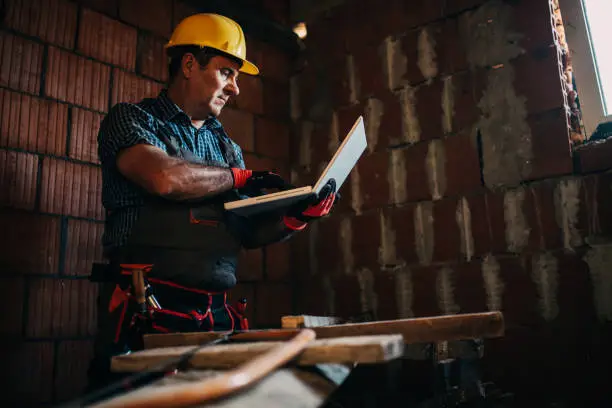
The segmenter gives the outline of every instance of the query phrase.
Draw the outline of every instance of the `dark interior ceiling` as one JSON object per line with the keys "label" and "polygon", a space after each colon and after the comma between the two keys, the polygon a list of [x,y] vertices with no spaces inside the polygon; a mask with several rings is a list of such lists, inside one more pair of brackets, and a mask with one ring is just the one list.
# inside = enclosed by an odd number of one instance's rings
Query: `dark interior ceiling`
{"label": "dark interior ceiling", "polygon": [[310,21],[323,13],[332,6],[342,3],[347,0],[289,0],[290,21],[287,26],[274,21],[266,11],[256,2],[252,0],[208,0],[204,1],[198,0],[185,0],[192,6],[202,12],[212,12],[224,15],[235,20],[240,24],[247,35],[276,46],[293,56],[297,56],[303,48],[302,41],[292,32],[292,27],[295,23],[303,21]]}

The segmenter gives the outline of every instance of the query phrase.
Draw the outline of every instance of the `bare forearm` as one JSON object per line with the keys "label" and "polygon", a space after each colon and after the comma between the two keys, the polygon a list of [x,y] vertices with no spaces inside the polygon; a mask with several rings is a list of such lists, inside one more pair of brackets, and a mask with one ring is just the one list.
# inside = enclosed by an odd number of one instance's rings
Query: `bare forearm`
{"label": "bare forearm", "polygon": [[175,200],[186,200],[209,197],[230,190],[233,186],[233,178],[230,169],[226,168],[200,165],[176,159],[172,165],[166,168],[160,173],[159,180],[159,194],[167,198]]}

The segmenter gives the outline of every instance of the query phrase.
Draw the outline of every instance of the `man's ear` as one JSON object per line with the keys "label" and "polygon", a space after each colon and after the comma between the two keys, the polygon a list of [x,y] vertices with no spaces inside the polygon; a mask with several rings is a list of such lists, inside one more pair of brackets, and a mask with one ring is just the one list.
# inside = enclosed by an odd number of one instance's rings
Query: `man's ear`
{"label": "man's ear", "polygon": [[181,65],[182,71],[185,78],[190,78],[192,74],[194,66],[195,58],[193,54],[187,53],[182,57]]}

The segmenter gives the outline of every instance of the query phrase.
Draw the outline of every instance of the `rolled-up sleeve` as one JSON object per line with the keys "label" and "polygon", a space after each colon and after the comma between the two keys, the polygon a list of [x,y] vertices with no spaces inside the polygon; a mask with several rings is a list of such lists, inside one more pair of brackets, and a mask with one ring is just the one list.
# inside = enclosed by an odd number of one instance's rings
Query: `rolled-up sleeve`
{"label": "rolled-up sleeve", "polygon": [[128,103],[119,103],[112,108],[102,122],[100,128],[98,135],[98,151],[101,162],[105,162],[114,161],[118,153],[122,150],[138,144],[146,143],[160,148],[166,152],[166,146],[156,135],[157,126],[153,117],[136,105]]}

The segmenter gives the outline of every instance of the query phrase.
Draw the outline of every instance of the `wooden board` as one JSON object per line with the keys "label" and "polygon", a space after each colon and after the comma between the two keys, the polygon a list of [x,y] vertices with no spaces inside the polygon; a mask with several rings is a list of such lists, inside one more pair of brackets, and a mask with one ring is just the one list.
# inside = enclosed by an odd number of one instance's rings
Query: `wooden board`
{"label": "wooden board", "polygon": [[[310,328],[316,332],[317,339],[370,335],[402,334],[405,344],[424,343],[470,339],[500,337],[504,335],[504,320],[501,312],[479,313],[450,315],[431,317],[393,320],[314,327]],[[144,336],[145,348],[165,347],[200,344],[221,337],[224,333],[212,332],[193,333],[152,334]],[[258,332],[271,335],[276,335],[278,339],[282,339],[285,331],[285,338],[289,337],[296,332],[292,329],[276,330],[254,331],[250,335],[256,336]]]}
{"label": "wooden board", "polygon": [[[301,370],[294,368],[289,369],[279,369],[267,376],[250,388],[223,398],[203,404],[196,405],[193,407],[224,408],[251,408],[255,407],[278,408],[310,408],[321,407],[327,397],[336,387],[322,377],[314,373]],[[146,395],[154,389],[179,384],[184,384],[210,378],[220,374],[220,372],[209,370],[205,371],[189,370],[160,380],[131,392],[126,393],[96,405],[97,408],[101,408],[110,402],[115,405],[121,405],[121,402],[142,394]]]}
{"label": "wooden board", "polygon": [[281,320],[281,324],[282,328],[289,329],[293,329],[307,327],[309,328],[314,327],[326,326],[340,324],[342,319],[336,317],[324,316],[300,315],[295,316],[282,316]]}
{"label": "wooden board", "polygon": [[[381,336],[365,336],[316,340],[303,351],[293,363],[297,365],[308,366],[323,363],[337,363],[341,364],[385,362],[403,356],[404,343],[401,335],[383,335]],[[227,369],[236,367],[270,350],[280,342],[264,342],[227,344],[221,344],[203,348],[197,352],[189,361],[190,368]],[[193,346],[184,346],[180,347],[169,347],[149,349],[124,355],[116,356],[112,359],[111,369],[116,372],[134,372],[148,370],[169,359],[177,357],[190,350]]]}

